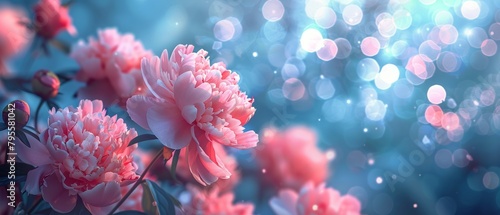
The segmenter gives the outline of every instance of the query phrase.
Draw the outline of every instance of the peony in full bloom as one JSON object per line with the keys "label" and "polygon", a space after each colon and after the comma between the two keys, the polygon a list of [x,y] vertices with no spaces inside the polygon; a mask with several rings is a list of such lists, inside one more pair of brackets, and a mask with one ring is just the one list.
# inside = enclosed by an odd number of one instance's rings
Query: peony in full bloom
{"label": "peony in full bloom", "polygon": [[142,62],[142,73],[151,95],[147,96],[134,96],[127,101],[127,110],[132,119],[145,129],[150,129],[158,138],[162,144],[169,148],[186,150],[189,169],[195,179],[200,183],[204,185],[212,184],[220,178],[225,179],[229,178],[231,174],[215,151],[213,146],[217,144],[243,149],[254,147],[258,141],[258,135],[253,131],[244,132],[244,126],[253,115],[256,109],[252,107],[253,99],[247,98],[246,94],[240,91],[238,84],[239,75],[227,69],[223,63],[216,63],[211,65],[204,50],[193,52],[194,47],[190,45],[178,45],[174,50],[170,59],[166,50],[162,53],[161,58],[157,57],[146,58]]}
{"label": "peony in full bloom", "polygon": [[220,194],[218,189],[205,190],[201,190],[195,187],[189,186],[188,185],[188,189],[191,195],[191,198],[189,202],[183,205],[186,215],[209,214],[214,215],[253,215],[254,205],[247,203],[243,203],[233,204],[234,197],[233,193]]}
{"label": "peony in full bloom", "polygon": [[137,168],[133,161],[132,152],[137,147],[136,145],[128,147],[130,140],[137,136],[137,132],[133,129],[128,130],[126,124],[115,116],[111,117],[106,115],[102,102],[97,100],[93,101],[82,100],[78,108],[66,108],[58,110],[52,109],[48,120],[48,128],[39,136],[40,142],[27,134],[32,148],[26,147],[23,143],[16,144],[18,155],[21,160],[36,167],[28,173],[25,189],[28,193],[35,195],[41,194],[44,200],[48,202],[55,211],[63,213],[69,212],[75,207],[78,196],[82,199],[86,208],[94,214],[101,214],[106,213],[103,208],[119,201],[122,196],[121,187],[131,184],[139,177],[136,173]]}
{"label": "peony in full bloom", "polygon": [[[220,179],[210,185],[210,188],[214,188],[217,187],[221,193],[232,191],[233,189],[239,181],[240,177],[240,174],[238,170],[238,164],[235,157],[228,154],[224,149],[222,145],[218,144],[214,144],[214,151],[219,157],[222,162],[231,174],[231,177],[227,179]],[[176,172],[180,177],[190,183],[196,183],[196,181],[189,170],[189,166],[188,159],[186,154],[186,150],[182,150],[180,153],[179,158],[177,165]],[[168,166],[170,166],[172,162],[171,158],[167,163]]]}
{"label": "peony in full bloom", "polygon": [[71,18],[68,11],[68,8],[62,5],[60,0],[41,0],[34,6],[35,18],[35,27],[38,35],[46,39],[51,39],[56,36],[59,32],[63,30],[67,30],[72,35],[76,34],[76,30],[73,25]]}
{"label": "peony in full bloom", "polygon": [[0,70],[0,77],[8,74],[8,70],[5,64],[5,60],[6,60],[22,51],[28,44],[32,36],[27,26],[29,20],[23,10],[4,5],[0,5]]}
{"label": "peony in full bloom", "polygon": [[355,197],[348,195],[341,196],[339,192],[331,188],[325,188],[324,183],[316,187],[311,183],[307,183],[298,193],[290,189],[285,189],[280,191],[278,197],[273,197],[270,201],[270,206],[277,215],[359,215],[361,210],[361,204]]}
{"label": "peony in full bloom", "polygon": [[328,177],[328,160],[326,154],[320,151],[316,146],[317,140],[316,133],[312,130],[306,127],[300,126],[296,126],[280,131],[275,128],[271,127],[264,129],[260,145],[256,152],[256,157],[262,168],[266,170],[264,177],[266,177],[275,185],[282,188],[290,188],[298,190],[307,182],[311,181],[316,185],[323,182]]}
{"label": "peony in full bloom", "polygon": [[151,52],[144,49],[141,42],[135,40],[133,34],[125,34],[121,35],[116,29],[111,28],[98,31],[98,38],[89,37],[88,45],[80,40],[73,48],[70,56],[75,59],[81,68],[76,76],[76,80],[86,83],[86,86],[78,91],[78,97],[86,99],[99,99],[103,101],[105,106],[118,103],[124,106],[127,99],[134,95],[145,93],[147,89],[144,83],[140,69],[141,58],[153,56]]}

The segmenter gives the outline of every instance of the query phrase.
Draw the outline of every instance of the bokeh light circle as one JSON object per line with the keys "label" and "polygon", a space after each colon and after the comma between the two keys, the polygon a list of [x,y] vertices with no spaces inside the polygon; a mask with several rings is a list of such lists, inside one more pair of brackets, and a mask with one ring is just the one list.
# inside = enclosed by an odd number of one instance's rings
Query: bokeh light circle
{"label": "bokeh light circle", "polygon": [[283,4],[278,0],[267,0],[262,7],[262,13],[265,19],[272,22],[279,21],[283,17],[285,10]]}
{"label": "bokeh light circle", "polygon": [[322,28],[326,29],[330,28],[335,24],[337,17],[334,11],[334,10],[329,7],[320,7],[316,12],[314,16],[314,19],[316,23],[317,24]]}
{"label": "bokeh light circle", "polygon": [[345,23],[352,26],[359,24],[362,21],[363,17],[363,12],[359,6],[354,4],[349,4],[351,5],[347,5],[343,10],[342,15]]}
{"label": "bokeh light circle", "polygon": [[221,20],[216,23],[213,30],[215,38],[223,42],[228,41],[232,39],[235,33],[235,28],[232,22],[228,20],[224,19],[225,20]]}
{"label": "bokeh light circle", "polygon": [[295,78],[291,78],[287,80],[286,80],[282,87],[282,89],[284,97],[288,99],[288,100],[295,101],[299,100],[304,96],[305,92],[305,87],[303,83],[299,79]]}
{"label": "bokeh light circle", "polygon": [[314,52],[320,49],[323,45],[323,37],[322,35],[317,29],[313,28],[309,28],[303,32],[301,37],[300,42],[302,49],[308,52]]}
{"label": "bokeh light circle", "polygon": [[318,58],[324,61],[328,61],[333,59],[337,56],[338,50],[338,48],[336,44],[333,40],[329,39],[325,39],[324,38],[322,47],[318,50],[316,52],[316,56],[317,54]]}
{"label": "bokeh light circle", "polygon": [[367,37],[363,39],[361,43],[361,47],[360,47],[363,54],[370,57],[378,54],[380,49],[380,43],[378,39],[374,37]]}
{"label": "bokeh light circle", "polygon": [[475,1],[470,0],[468,1],[464,1],[462,4],[461,9],[461,13],[464,18],[471,20],[473,20],[479,17],[481,10],[479,3]]}
{"label": "bokeh light circle", "polygon": [[429,101],[433,104],[440,104],[445,101],[446,97],[446,90],[440,85],[434,85],[430,87],[429,88],[427,92],[427,97]]}

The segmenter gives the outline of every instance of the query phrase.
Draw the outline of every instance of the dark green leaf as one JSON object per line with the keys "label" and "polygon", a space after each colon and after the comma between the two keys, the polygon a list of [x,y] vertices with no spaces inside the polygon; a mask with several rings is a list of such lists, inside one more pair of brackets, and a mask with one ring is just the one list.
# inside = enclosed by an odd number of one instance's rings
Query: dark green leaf
{"label": "dark green leaf", "polygon": [[162,189],[159,185],[154,182],[147,179],[146,178],[145,182],[148,186],[148,190],[145,189],[144,192],[145,192],[149,191],[153,197],[155,201],[159,214],[175,214],[175,204],[172,200],[173,197]]}
{"label": "dark green leaf", "polygon": [[26,146],[31,147],[29,142],[25,134],[22,130],[18,130],[20,131],[17,131],[15,136],[19,138]]}
{"label": "dark green leaf", "polygon": [[[0,177],[0,187],[7,186],[9,185],[12,180],[13,179],[9,179],[6,175],[5,177]],[[27,177],[28,176],[16,176],[15,180],[13,180],[17,182],[15,183],[18,183],[26,181]]]}
{"label": "dark green leaf", "polygon": [[151,193],[151,191],[147,182],[145,180],[141,185],[143,188],[142,202],[141,203],[143,211],[148,214],[158,214],[158,212],[157,207],[154,207],[153,204],[155,200],[154,199]]}
{"label": "dark green leaf", "polygon": [[57,110],[59,109],[59,105],[57,105],[54,101],[50,100],[47,100],[47,104],[49,108],[49,110],[53,110],[51,109],[54,108]]}
{"label": "dark green leaf", "polygon": [[33,132],[27,129],[23,129],[24,132],[31,136],[39,141],[40,141],[39,136]]}
{"label": "dark green leaf", "polygon": [[129,146],[133,145],[133,144],[145,141],[157,139],[157,137],[155,135],[151,134],[144,134],[140,135],[134,138],[130,141]]}
{"label": "dark green leaf", "polygon": [[129,211],[124,211],[113,214],[115,215],[148,215],[149,213],[142,212],[138,211],[128,210]]}
{"label": "dark green leaf", "polygon": [[[27,175],[28,172],[34,169],[34,167],[28,164],[19,162],[16,159],[15,166],[15,174],[16,178],[19,176]],[[0,165],[0,177],[7,177],[8,175],[9,170],[11,166],[10,163],[5,163]]]}
{"label": "dark green leaf", "polygon": [[176,174],[176,169],[179,158],[180,150],[176,150],[174,153],[174,154],[171,167],[171,176],[173,177],[174,181],[177,181]]}

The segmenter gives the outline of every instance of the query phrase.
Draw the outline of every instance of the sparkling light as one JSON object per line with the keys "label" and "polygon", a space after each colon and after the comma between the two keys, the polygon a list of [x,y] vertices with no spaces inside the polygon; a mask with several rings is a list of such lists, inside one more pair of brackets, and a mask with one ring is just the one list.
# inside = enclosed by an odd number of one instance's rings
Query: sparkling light
{"label": "sparkling light", "polygon": [[479,17],[481,11],[480,10],[480,5],[475,1],[467,1],[463,2],[461,9],[462,16],[467,19],[472,20],[473,20]]}
{"label": "sparkling light", "polygon": [[434,85],[430,87],[427,92],[427,97],[429,101],[433,104],[440,104],[445,101],[446,97],[446,90],[440,85]]}
{"label": "sparkling light", "polygon": [[283,4],[278,0],[267,0],[264,4],[262,8],[262,13],[265,19],[272,22],[279,21],[283,17],[285,10]]}
{"label": "sparkling light", "polygon": [[316,29],[312,28],[308,28],[310,29],[305,30],[302,35],[300,41],[300,42],[302,49],[308,52],[315,52],[322,48],[324,43],[322,34]]}

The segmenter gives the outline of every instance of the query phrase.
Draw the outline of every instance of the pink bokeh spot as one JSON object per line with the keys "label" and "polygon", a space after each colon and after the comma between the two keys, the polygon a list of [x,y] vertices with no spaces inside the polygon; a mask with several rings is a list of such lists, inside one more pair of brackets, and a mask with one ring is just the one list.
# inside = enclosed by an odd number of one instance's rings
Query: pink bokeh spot
{"label": "pink bokeh spot", "polygon": [[380,49],[380,42],[374,37],[367,37],[363,39],[361,43],[361,50],[363,54],[370,57],[378,54]]}
{"label": "pink bokeh spot", "polygon": [[436,127],[442,126],[441,125],[441,121],[443,116],[443,112],[441,108],[439,106],[435,105],[432,105],[428,106],[425,112],[425,118],[427,122]]}

